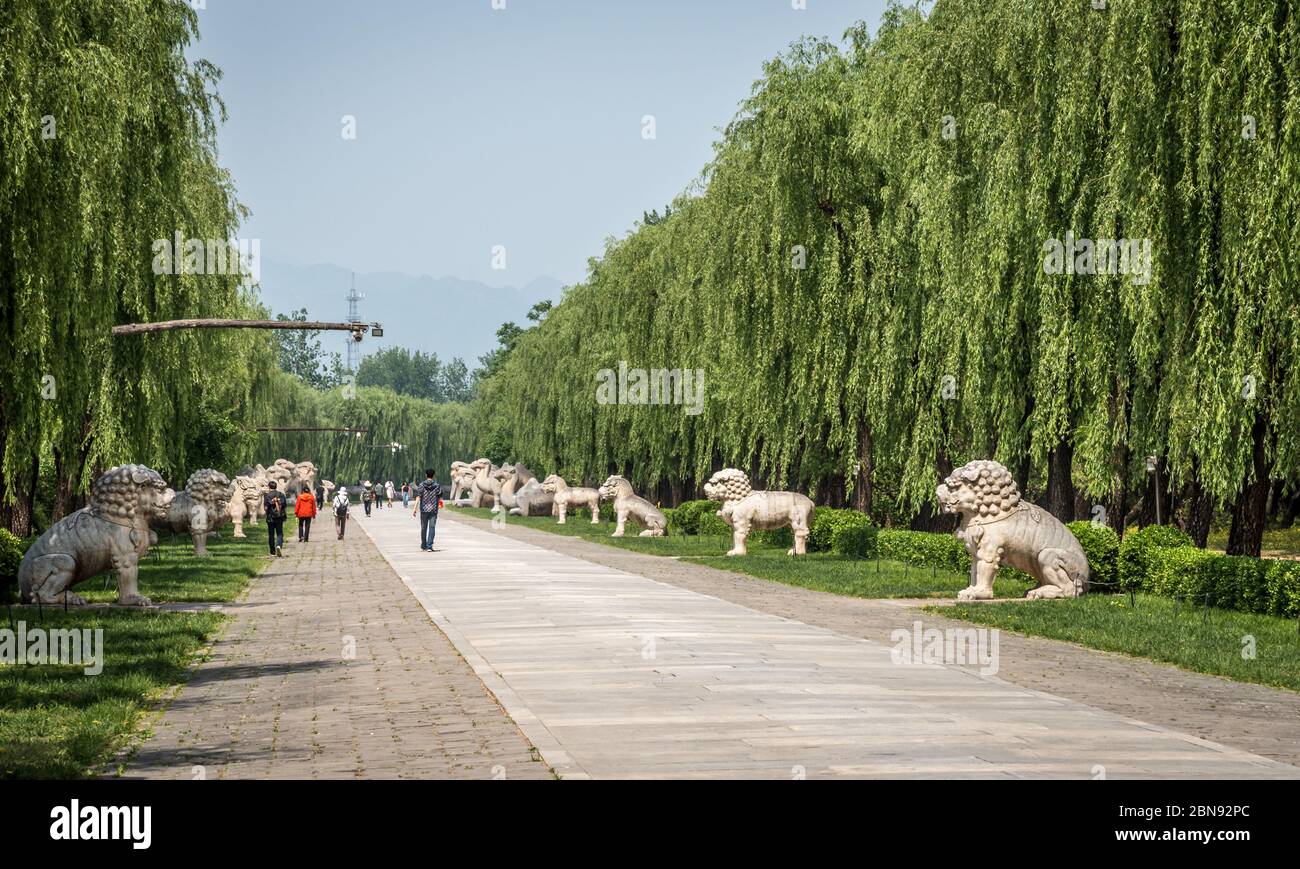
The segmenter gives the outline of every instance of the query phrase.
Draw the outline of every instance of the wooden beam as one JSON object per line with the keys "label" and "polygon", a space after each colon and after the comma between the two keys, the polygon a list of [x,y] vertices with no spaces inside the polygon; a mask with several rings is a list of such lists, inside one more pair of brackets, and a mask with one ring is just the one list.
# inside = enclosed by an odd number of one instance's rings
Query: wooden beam
{"label": "wooden beam", "polygon": [[363,323],[351,323],[281,320],[192,319],[145,323],[127,324],[112,327],[113,336],[139,334],[186,329],[215,328],[242,328],[326,331],[368,332],[371,328],[371,324]]}
{"label": "wooden beam", "polygon": [[248,429],[245,431],[262,433],[291,432],[330,432],[355,434],[362,434],[369,433],[369,429],[336,428],[320,427],[257,427],[259,428]]}

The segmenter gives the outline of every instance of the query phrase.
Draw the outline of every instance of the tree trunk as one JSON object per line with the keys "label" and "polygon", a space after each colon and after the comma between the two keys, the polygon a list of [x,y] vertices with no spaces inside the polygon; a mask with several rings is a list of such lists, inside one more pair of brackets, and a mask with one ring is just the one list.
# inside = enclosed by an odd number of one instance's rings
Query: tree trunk
{"label": "tree trunk", "polygon": [[15,487],[15,501],[12,507],[9,519],[9,530],[17,537],[24,538],[30,535],[32,531],[33,508],[35,493],[39,480],[39,456],[32,456],[32,472],[29,480],[19,482]]}
{"label": "tree trunk", "polygon": [[863,419],[858,422],[858,468],[855,477],[855,482],[853,504],[854,508],[870,516],[872,508],[872,484],[873,464],[872,441],[869,427]]}
{"label": "tree trunk", "polygon": [[1253,452],[1252,471],[1234,503],[1232,523],[1227,548],[1228,555],[1260,556],[1261,551],[1270,485],[1265,446],[1267,424],[1263,413],[1257,415],[1253,431],[1254,448]]}
{"label": "tree trunk", "polygon": [[1180,524],[1181,529],[1190,536],[1197,547],[1203,548],[1207,545],[1208,535],[1213,514],[1211,499],[1201,484],[1198,473],[1194,472],[1186,487],[1183,498],[1183,508]]}
{"label": "tree trunk", "polygon": [[1045,508],[1054,516],[1062,522],[1074,521],[1075,493],[1072,477],[1073,449],[1068,442],[1062,441],[1050,453],[1048,459],[1048,477]]}

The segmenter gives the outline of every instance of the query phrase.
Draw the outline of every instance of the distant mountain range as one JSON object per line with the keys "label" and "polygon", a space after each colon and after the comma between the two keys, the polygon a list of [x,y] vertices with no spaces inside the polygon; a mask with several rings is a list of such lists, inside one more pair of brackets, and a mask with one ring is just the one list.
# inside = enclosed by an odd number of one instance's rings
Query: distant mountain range
{"label": "distant mountain range", "polygon": [[[363,296],[358,308],[362,321],[382,323],[385,337],[362,342],[363,356],[392,345],[436,354],[444,362],[460,356],[471,370],[478,366],[477,359],[497,346],[496,331],[507,320],[527,326],[526,313],[539,300],[559,302],[563,285],[549,276],[541,276],[518,288],[512,286],[498,287],[454,277],[415,276],[393,272],[356,273],[356,286]],[[348,313],[347,297],[353,273],[348,269],[332,264],[294,266],[265,259],[261,261],[261,298],[275,315],[306,308],[309,320],[346,321]],[[322,348],[328,353],[345,351],[344,333],[327,333],[321,336]]]}

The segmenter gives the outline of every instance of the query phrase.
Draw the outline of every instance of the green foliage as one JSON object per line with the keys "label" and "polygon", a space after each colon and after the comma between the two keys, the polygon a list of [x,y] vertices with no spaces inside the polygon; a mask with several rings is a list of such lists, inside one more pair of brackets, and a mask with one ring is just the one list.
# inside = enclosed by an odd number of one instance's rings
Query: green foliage
{"label": "green foliage", "polygon": [[18,569],[29,543],[18,538],[6,529],[0,528],[0,603],[16,602],[18,588],[17,579]]}
{"label": "green foliage", "polygon": [[357,385],[382,387],[403,395],[427,399],[436,403],[463,402],[469,399],[472,389],[465,363],[457,357],[444,366],[435,354],[426,354],[420,351],[412,352],[402,347],[390,347],[362,359],[356,378]]}
{"label": "green foliage", "polygon": [[[1176,488],[1194,478],[1220,503],[1235,496],[1251,470],[1253,424],[1261,419],[1274,478],[1300,474],[1300,321],[1293,308],[1300,234],[1300,74],[1300,19],[1270,1],[1164,0],[1112,4],[1104,11],[1053,0],[938,0],[929,11],[892,4],[874,36],[855,26],[843,45],[808,38],[771,61],[715,147],[715,157],[665,216],[649,212],[628,235],[613,240],[539,326],[517,336],[478,398],[512,427],[511,442],[529,461],[595,477],[610,467],[630,467],[640,488],[666,480],[693,485],[723,464],[756,469],[765,487],[834,493],[847,490],[857,463],[869,468],[874,510],[905,520],[934,498],[936,461],[993,457],[1041,482],[1050,453],[1064,443],[1073,448],[1073,479],[1097,503],[1147,484],[1142,457],[1156,452]],[[704,413],[694,417],[662,407],[597,405],[592,374],[621,360],[638,367],[702,367],[707,385]],[[1151,280],[1118,274],[1044,274],[1042,245],[1069,232],[1081,238],[1151,240]],[[1243,114],[1258,121],[1256,139],[1242,137]],[[1258,388],[1257,401],[1241,400],[1247,374]]]}
{"label": "green foliage", "polygon": [[835,527],[831,536],[831,551],[836,554],[856,558],[876,558],[879,553],[879,529],[873,524],[849,523]]}
{"label": "green foliage", "polygon": [[808,545],[809,551],[832,551],[834,535],[839,528],[868,526],[872,524],[869,517],[859,511],[848,509],[836,509],[820,507],[815,509],[811,519]]}
{"label": "green foliage", "polygon": [[1119,554],[1118,576],[1121,589],[1128,590],[1142,588],[1155,567],[1153,561],[1162,549],[1178,547],[1188,547],[1192,545],[1192,539],[1180,530],[1171,526],[1155,525],[1140,529],[1132,529],[1125,534],[1120,544]]}
{"label": "green foliage", "polygon": [[1166,597],[1183,597],[1189,606],[1209,606],[1246,612],[1291,617],[1300,616],[1300,562],[1220,555],[1188,545],[1148,546],[1143,549],[1141,562],[1147,568],[1138,580],[1131,572],[1126,587]]}
{"label": "green foliage", "polygon": [[1101,592],[1113,592],[1119,590],[1119,537],[1112,528],[1089,521],[1077,521],[1067,526],[1079,541],[1087,557],[1090,571],[1090,586],[1095,590]]}
{"label": "green foliage", "polygon": [[892,529],[882,529],[879,534],[878,543],[880,557],[916,565],[937,567],[966,575],[970,574],[971,560],[962,542],[952,535]]}
{"label": "green foliage", "polygon": [[[316,388],[330,388],[341,384],[340,376],[342,365],[339,353],[327,358],[321,349],[320,330],[278,330],[272,333],[278,349],[278,364],[281,369],[300,378],[305,383]],[[277,314],[276,320],[304,322],[308,319],[306,308],[294,310],[291,315]]]}
{"label": "green foliage", "polygon": [[676,508],[665,512],[669,517],[669,529],[678,534],[691,535],[700,534],[699,527],[702,518],[716,513],[719,508],[719,503],[707,500],[697,500],[684,502]]}

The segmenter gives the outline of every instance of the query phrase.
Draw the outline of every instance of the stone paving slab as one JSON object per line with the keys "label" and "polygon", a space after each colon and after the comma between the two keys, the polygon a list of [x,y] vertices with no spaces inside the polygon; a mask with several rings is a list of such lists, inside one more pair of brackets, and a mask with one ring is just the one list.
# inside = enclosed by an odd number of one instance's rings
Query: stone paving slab
{"label": "stone paving slab", "polygon": [[1215,778],[1300,777],[1300,768],[954,666],[893,663],[890,644],[863,639],[748,608],[719,598],[553,551],[445,512],[438,528],[438,553],[422,553],[409,515],[378,515],[363,526],[392,565],[553,768],[564,777],[633,778],[961,777],[1000,778]]}
{"label": "stone paving slab", "polygon": [[[1000,636],[1000,667],[998,677],[1013,684],[1067,698],[1131,719],[1149,722],[1296,766],[1300,764],[1300,693],[1181,669],[1170,664],[1087,648],[1077,644],[1003,631]],[[922,621],[925,629],[968,628],[973,624],[918,610],[922,606],[943,605],[952,601],[856,598],[807,589],[674,559],[644,554],[515,524],[494,532],[589,561],[724,599],[751,609],[887,644],[893,631]],[[488,521],[458,513],[457,520],[487,529]]]}
{"label": "stone paving slab", "polygon": [[225,608],[232,619],[205,661],[163,713],[127,765],[126,778],[291,779],[415,778],[420,779],[554,779],[518,728],[358,527],[370,518],[352,521],[343,543],[322,522],[308,545],[287,538],[284,554],[255,579],[245,599]]}

